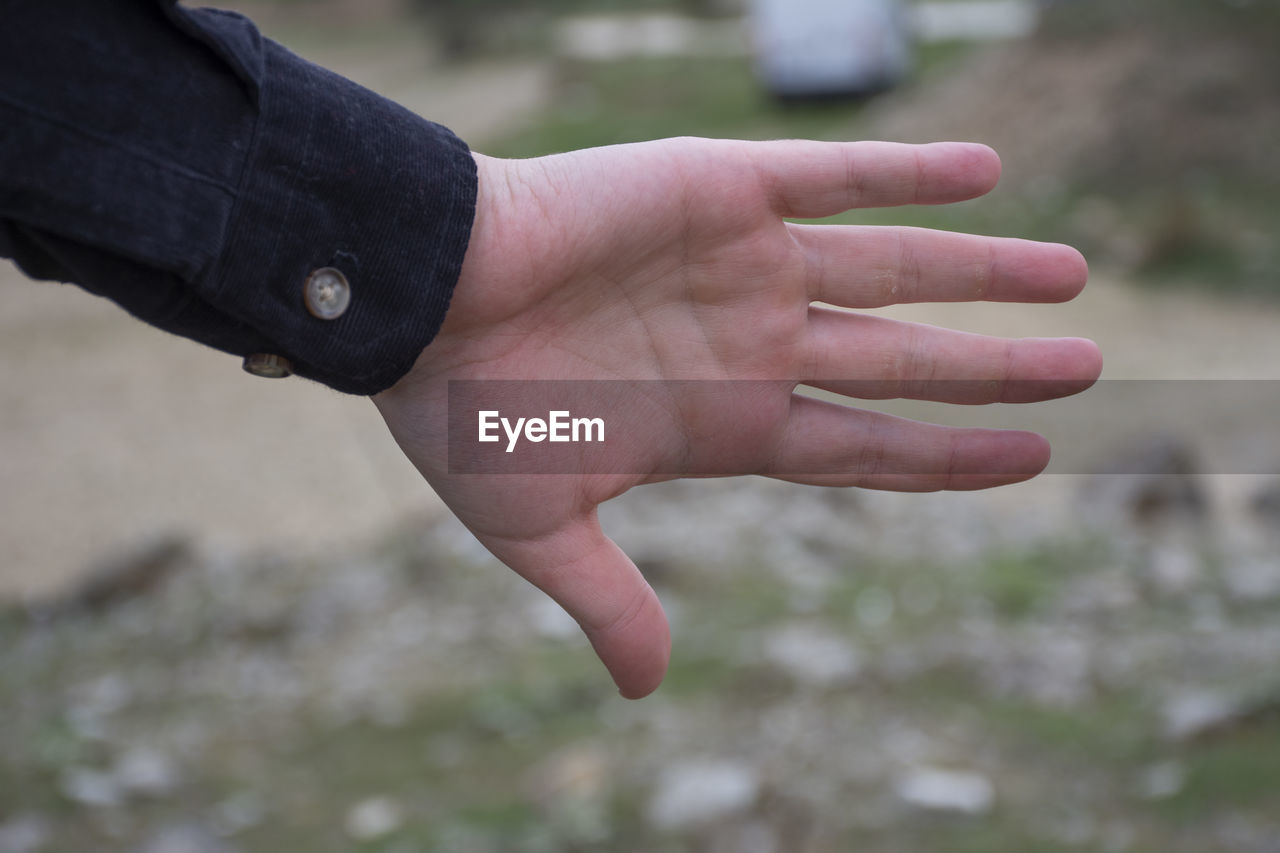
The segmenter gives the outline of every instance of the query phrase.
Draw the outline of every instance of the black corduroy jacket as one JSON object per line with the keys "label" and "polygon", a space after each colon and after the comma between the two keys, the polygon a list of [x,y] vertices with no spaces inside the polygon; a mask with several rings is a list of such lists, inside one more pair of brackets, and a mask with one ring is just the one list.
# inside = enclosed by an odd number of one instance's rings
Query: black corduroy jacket
{"label": "black corduroy jacket", "polygon": [[[289,359],[297,372],[344,392],[367,395],[386,389],[407,371],[442,324],[469,239],[476,199],[476,168],[469,151],[452,133],[264,39],[247,19],[229,12],[181,7],[175,0],[0,0],[0,251],[34,278],[67,281],[109,298],[148,323],[240,356],[263,352]],[[351,304],[337,319],[322,319],[306,309],[304,286],[314,270],[338,269],[350,284]]]}

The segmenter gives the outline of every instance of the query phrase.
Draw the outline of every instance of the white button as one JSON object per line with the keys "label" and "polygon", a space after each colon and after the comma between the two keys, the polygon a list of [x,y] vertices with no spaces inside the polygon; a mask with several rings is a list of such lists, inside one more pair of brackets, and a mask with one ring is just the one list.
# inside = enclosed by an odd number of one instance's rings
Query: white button
{"label": "white button", "polygon": [[350,284],[342,272],[333,268],[322,268],[314,271],[307,280],[304,289],[304,301],[309,312],[318,319],[331,320],[341,317],[347,309],[351,300]]}
{"label": "white button", "polygon": [[245,357],[243,364],[243,369],[253,375],[266,378],[284,378],[293,374],[293,364],[285,357],[273,354],[261,353],[255,353]]}

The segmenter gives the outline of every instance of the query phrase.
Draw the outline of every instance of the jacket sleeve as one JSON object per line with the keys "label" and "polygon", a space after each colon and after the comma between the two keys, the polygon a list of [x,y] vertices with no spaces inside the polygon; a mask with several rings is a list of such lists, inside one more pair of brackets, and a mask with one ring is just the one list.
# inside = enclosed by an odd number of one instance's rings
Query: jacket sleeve
{"label": "jacket sleeve", "polygon": [[[32,277],[68,281],[111,299],[148,323],[240,356],[268,355],[287,360],[293,371],[348,393],[371,394],[387,388],[408,370],[442,323],[466,248],[475,208],[476,170],[467,147],[450,132],[265,40],[245,18],[227,12],[185,8],[170,0],[0,0],[5,26],[0,28],[0,255],[11,257]],[[315,271],[335,270],[319,280],[328,288],[317,311]]]}

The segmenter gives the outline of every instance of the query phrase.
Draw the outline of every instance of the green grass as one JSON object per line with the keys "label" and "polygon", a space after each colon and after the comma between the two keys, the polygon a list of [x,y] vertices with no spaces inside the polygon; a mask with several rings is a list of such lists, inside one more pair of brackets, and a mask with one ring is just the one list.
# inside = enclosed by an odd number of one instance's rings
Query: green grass
{"label": "green grass", "polygon": [[785,109],[770,103],[754,82],[746,59],[638,59],[614,63],[574,63],[563,66],[558,77],[559,94],[549,109],[529,128],[486,147],[486,152],[500,156],[525,157],[589,147],[686,135],[714,137],[767,138],[802,136],[822,138],[840,134],[857,114],[857,108],[844,105],[808,105]]}
{"label": "green grass", "polygon": [[1228,809],[1242,810],[1257,809],[1274,813],[1280,809],[1280,729],[1273,723],[1247,731],[1234,733],[1230,737],[1188,749],[1183,756],[1187,769],[1187,780],[1182,792],[1160,804],[1159,811],[1168,818],[1178,822],[1196,821]]}
{"label": "green grass", "polygon": [[1280,296],[1280,245],[1273,236],[1280,232],[1280,202],[1274,189],[1267,186],[1243,186],[1234,181],[1204,187],[1139,193],[1134,205],[1134,218],[1145,235],[1145,247],[1137,268],[1139,282],[1194,287],[1224,294]]}
{"label": "green grass", "polygon": [[1032,615],[1058,591],[1064,581],[1083,566],[1087,567],[1091,558],[1086,548],[1078,545],[1042,545],[1034,549],[989,555],[978,563],[976,573],[977,589],[991,604],[1000,615],[1008,619],[1023,619]]}
{"label": "green grass", "polygon": [[[838,100],[781,104],[770,97],[756,81],[748,58],[675,57],[625,60],[614,62],[562,62],[559,68],[556,97],[530,126],[486,146],[486,152],[496,156],[527,157],[602,145],[642,141],[675,136],[697,136],[754,139],[795,138],[832,139],[859,139],[859,121],[866,102]],[[921,78],[963,56],[970,48],[956,44],[923,45],[918,51],[916,77]]]}

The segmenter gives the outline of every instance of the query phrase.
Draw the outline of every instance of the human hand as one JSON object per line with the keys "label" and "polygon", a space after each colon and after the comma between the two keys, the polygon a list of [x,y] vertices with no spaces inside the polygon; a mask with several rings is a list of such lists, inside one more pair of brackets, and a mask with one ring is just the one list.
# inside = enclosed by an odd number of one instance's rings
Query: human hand
{"label": "human hand", "polygon": [[[935,399],[956,403],[1025,402],[1074,393],[1091,385],[1102,369],[1098,349],[1089,340],[990,338],[840,310],[922,301],[1066,301],[1082,289],[1088,272],[1080,254],[1066,246],[904,228],[794,224],[783,218],[822,218],[851,208],[953,202],[985,194],[999,178],[999,160],[984,146],[955,143],[914,146],[885,143],[748,142],[679,139],[582,151],[532,160],[499,160],[476,155],[481,183],[472,238],[444,327],[407,376],[374,400],[401,447],[456,515],[498,559],[549,594],[577,619],[625,697],[644,697],[661,683],[670,654],[670,634],[659,601],[634,564],[600,529],[596,506],[640,483],[703,472],[759,474],[806,483],[911,490],[988,487],[1027,479],[1048,464],[1048,443],[1034,433],[948,428],[908,421],[793,394],[799,383],[846,395]],[[459,379],[767,380],[757,393],[711,400],[684,395],[677,382],[658,405],[667,414],[631,444],[629,464],[610,471],[551,476],[450,474],[447,441],[448,382]]]}

